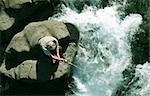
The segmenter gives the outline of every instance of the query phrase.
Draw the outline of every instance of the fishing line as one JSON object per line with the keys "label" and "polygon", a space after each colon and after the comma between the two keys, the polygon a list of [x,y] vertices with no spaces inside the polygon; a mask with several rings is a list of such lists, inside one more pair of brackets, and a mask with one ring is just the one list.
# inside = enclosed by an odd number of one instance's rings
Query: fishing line
{"label": "fishing line", "polygon": [[76,68],[82,71],[83,71],[80,67],[76,65],[71,62],[69,62],[69,61],[65,59],[63,60],[66,64],[67,62],[70,66],[71,65]]}

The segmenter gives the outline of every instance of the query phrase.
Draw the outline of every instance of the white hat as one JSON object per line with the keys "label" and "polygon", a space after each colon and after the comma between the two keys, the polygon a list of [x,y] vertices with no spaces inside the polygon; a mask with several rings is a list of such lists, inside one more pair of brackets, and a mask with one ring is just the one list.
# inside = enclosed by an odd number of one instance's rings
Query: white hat
{"label": "white hat", "polygon": [[46,36],[44,37],[39,40],[39,44],[43,47],[47,48],[49,50],[55,50],[58,45],[59,47],[58,42],[59,41],[55,38],[51,36]]}

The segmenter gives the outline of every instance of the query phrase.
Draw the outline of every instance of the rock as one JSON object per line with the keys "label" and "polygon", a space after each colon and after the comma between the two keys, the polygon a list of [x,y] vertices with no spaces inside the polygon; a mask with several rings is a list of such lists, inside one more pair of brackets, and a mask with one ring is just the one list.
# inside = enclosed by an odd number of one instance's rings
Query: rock
{"label": "rock", "polygon": [[36,3],[37,4],[39,2],[47,2],[55,4],[54,5],[60,1],[58,0],[3,0],[5,7],[6,8],[10,8],[17,9],[22,8],[24,4],[31,3]]}
{"label": "rock", "polygon": [[21,5],[25,3],[32,3],[32,0],[4,0],[5,7],[8,8],[21,8]]}
{"label": "rock", "polygon": [[6,13],[6,12],[2,10],[0,13],[0,31],[3,31],[8,29],[13,25],[15,21],[13,17],[11,17],[7,14]]}
{"label": "rock", "polygon": [[0,46],[0,63],[2,63],[3,59],[4,51],[6,48],[6,47],[15,34],[23,30],[25,26],[31,22],[34,22],[46,20],[48,19],[48,17],[52,16],[53,13],[54,15],[54,7],[55,9],[58,7],[55,7],[59,4],[59,0],[0,0]]}
{"label": "rock", "polygon": [[5,11],[5,6],[3,0],[0,0],[0,31],[3,31],[8,29],[13,25],[15,21],[14,18],[9,16]]}
{"label": "rock", "polygon": [[[29,42],[31,46],[35,46],[38,42],[39,39],[45,36],[51,35],[57,38],[58,39],[64,38],[68,36],[69,36],[69,31],[68,31],[66,26],[63,22],[59,22],[59,23],[56,21],[50,20],[50,21],[48,20],[44,20],[46,21],[38,22],[33,22],[29,24],[29,25],[25,27],[24,32],[25,36],[28,40],[28,42]],[[34,33],[36,34],[33,34]]]}
{"label": "rock", "polygon": [[[59,22],[51,20],[45,20],[47,21],[35,22],[31,23],[26,26],[23,31],[20,32],[15,35],[7,47],[5,51],[5,57],[1,67],[0,68],[0,72],[4,74],[6,76],[10,78],[27,82],[46,82],[46,81],[58,79],[64,76],[68,76],[70,73],[70,66],[69,64],[64,62],[60,62],[60,64],[54,63],[53,62],[52,58],[45,55],[38,42],[39,38],[41,38],[44,36],[53,36],[59,40],[60,45],[62,48],[61,52],[62,56],[70,62],[72,62],[76,54],[77,50],[77,42],[79,38],[79,32],[75,26],[69,23],[65,25],[63,22]],[[66,27],[70,26],[70,28]],[[72,33],[75,32],[74,34]],[[73,38],[76,37],[78,38]]]}
{"label": "rock", "polygon": [[4,7],[2,2],[0,0],[0,64],[2,62],[3,58],[4,51],[6,47],[6,46],[7,45],[2,42],[5,41],[7,38],[8,40],[8,34],[7,36],[5,31],[10,28],[12,27],[15,22],[15,19],[14,18],[9,16],[4,10]]}
{"label": "rock", "polygon": [[[23,29],[28,23],[38,21],[47,20],[48,18],[48,17],[52,16],[52,15],[54,11],[54,7],[55,7],[59,4],[59,0],[54,0],[56,1],[50,0],[0,0],[0,14],[5,14],[0,16],[1,20],[1,22],[5,22],[5,24],[0,25],[0,34],[2,38],[1,39],[0,43],[4,43],[9,42],[16,33],[22,31]],[[5,29],[6,30],[1,30],[1,29]],[[21,22],[23,23],[20,23]]]}

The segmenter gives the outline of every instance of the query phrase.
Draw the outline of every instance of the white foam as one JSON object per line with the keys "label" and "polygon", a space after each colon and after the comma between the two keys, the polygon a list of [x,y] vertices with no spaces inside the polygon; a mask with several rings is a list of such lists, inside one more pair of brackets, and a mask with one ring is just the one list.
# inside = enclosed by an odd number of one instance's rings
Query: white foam
{"label": "white foam", "polygon": [[132,14],[126,17],[124,18],[126,19],[121,20],[119,15],[119,11],[117,11],[117,6],[114,6],[110,7],[106,7],[103,9],[99,9],[91,7],[87,7],[83,12],[79,13],[78,13],[74,11],[69,8],[65,8],[65,6],[62,10],[62,13],[56,15],[49,19],[54,19],[60,21],[69,22],[74,24],[78,27],[80,31],[80,35],[79,48],[78,53],[76,57],[76,63],[78,63],[83,70],[83,72],[76,72],[74,73],[75,83],[76,84],[78,89],[80,89],[79,91],[74,93],[78,96],[111,96],[112,94],[116,89],[120,83],[122,79],[122,73],[126,66],[131,63],[131,59],[130,44],[128,40],[128,38],[129,32],[133,32],[135,33],[142,21],[142,17],[140,15],[136,14]]}
{"label": "white foam", "polygon": [[132,96],[150,96],[150,63],[147,62],[142,65],[141,64],[137,65],[135,75],[136,76],[132,79],[139,78],[139,80],[138,81],[134,83],[134,85],[129,91],[131,95]]}

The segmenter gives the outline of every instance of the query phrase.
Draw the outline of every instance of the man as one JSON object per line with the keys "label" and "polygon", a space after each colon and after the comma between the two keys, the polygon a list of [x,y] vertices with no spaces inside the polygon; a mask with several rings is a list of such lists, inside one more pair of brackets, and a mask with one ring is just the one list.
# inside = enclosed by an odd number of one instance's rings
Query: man
{"label": "man", "polygon": [[[13,37],[5,52],[6,56],[4,61],[1,67],[0,68],[0,73],[2,73],[8,77],[19,80],[24,80],[28,81],[32,80],[35,82],[43,82],[54,79],[59,78],[60,78],[66,74],[68,74],[70,70],[70,65],[64,62],[59,62],[61,61],[65,61],[72,62],[75,55],[77,51],[77,43],[79,39],[79,32],[77,28],[73,25],[69,23],[65,23],[52,20],[45,20],[47,21],[34,22],[27,25],[24,29],[24,30],[17,34]],[[54,63],[56,64],[51,64]]]}
{"label": "man", "polygon": [[60,57],[59,48],[59,44],[57,39],[51,36],[46,36],[44,37],[39,40],[39,44],[40,44],[45,54],[50,57],[51,56],[54,60],[58,61],[62,61],[65,59],[61,58]]}
{"label": "man", "polygon": [[[42,49],[47,56],[50,56],[57,61],[62,61],[70,58],[64,57],[66,59],[61,58],[59,50],[61,46],[62,53],[66,53],[65,52],[69,47],[69,43],[75,43],[73,44],[77,45],[79,38],[79,30],[73,24],[60,22],[53,20],[47,20],[45,21],[39,22],[35,22],[31,23],[27,26],[26,26],[24,30],[24,34],[31,47],[33,47],[39,44],[42,48]],[[52,53],[54,54],[51,54]]]}

